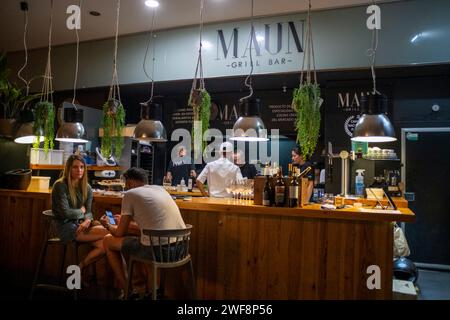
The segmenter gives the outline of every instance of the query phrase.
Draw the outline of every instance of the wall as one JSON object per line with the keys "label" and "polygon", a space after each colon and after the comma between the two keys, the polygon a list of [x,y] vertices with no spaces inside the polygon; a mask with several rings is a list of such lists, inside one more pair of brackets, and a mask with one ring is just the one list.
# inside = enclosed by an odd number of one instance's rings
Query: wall
{"label": "wall", "polygon": [[[450,30],[450,21],[447,16],[450,11],[450,2],[446,0],[414,0],[382,4],[382,21],[377,66],[391,66],[450,62],[450,39],[447,35]],[[371,33],[366,27],[366,6],[313,12],[313,31],[316,63],[316,67],[321,70],[365,67],[369,64],[365,51],[370,47]],[[202,50],[206,78],[242,75],[249,72],[249,52],[245,49],[249,39],[249,21],[236,21],[205,26],[204,40],[210,42],[211,48]],[[293,33],[287,22],[293,22],[299,35],[299,41],[303,39],[305,13],[275,17],[267,17],[255,19],[255,31],[257,35],[263,36],[266,24],[270,26],[269,52],[261,46],[260,56],[253,50],[255,65],[254,74],[266,74],[299,71],[303,54],[295,49]],[[188,79],[193,78],[197,59],[198,26],[156,32],[158,38],[149,49],[152,53],[154,44],[156,63],[154,73],[155,80],[160,81]],[[111,80],[113,44],[112,38],[105,40],[82,43],[80,47],[80,65],[78,87],[85,88],[109,85]],[[118,62],[119,79],[121,84],[148,82],[141,67],[148,39],[147,33],[120,37],[119,43]],[[54,47],[52,59],[54,75],[54,86],[56,90],[70,89],[73,85],[73,73],[75,57],[75,45]],[[30,77],[44,73],[46,49],[32,50],[26,74]],[[234,28],[238,33],[237,57],[232,57],[233,50],[232,46],[225,60],[217,30],[223,30],[224,40],[227,45],[230,40]],[[23,63],[23,53],[11,53],[8,57],[14,74]],[[277,23],[282,27],[282,46],[278,54],[276,45]],[[41,81],[37,80],[32,83],[35,90],[40,90]],[[151,73],[151,66],[148,62],[147,67]],[[240,62],[244,67],[232,67],[238,66]],[[416,36],[416,41],[410,41]]]}

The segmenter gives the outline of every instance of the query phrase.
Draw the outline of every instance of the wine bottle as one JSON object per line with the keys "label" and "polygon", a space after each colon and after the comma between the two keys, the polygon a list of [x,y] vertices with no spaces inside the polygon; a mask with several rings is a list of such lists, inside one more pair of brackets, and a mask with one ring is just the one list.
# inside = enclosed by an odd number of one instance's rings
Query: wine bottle
{"label": "wine bottle", "polygon": [[299,192],[299,184],[295,174],[294,176],[291,170],[289,175],[289,179],[288,206],[291,207],[296,207],[298,206]]}
{"label": "wine bottle", "polygon": [[275,185],[275,206],[279,207],[283,207],[285,204],[285,185],[282,174],[282,170],[281,167],[280,167],[278,175],[278,178]]}
{"label": "wine bottle", "polygon": [[263,191],[263,197],[262,204],[265,206],[271,206],[271,196],[272,192],[269,179],[269,176],[266,176],[265,181],[265,183]]}

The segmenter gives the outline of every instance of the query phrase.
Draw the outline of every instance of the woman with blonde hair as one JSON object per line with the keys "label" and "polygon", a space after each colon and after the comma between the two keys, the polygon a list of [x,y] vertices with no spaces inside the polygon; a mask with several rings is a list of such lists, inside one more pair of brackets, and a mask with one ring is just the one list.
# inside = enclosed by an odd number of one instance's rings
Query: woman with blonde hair
{"label": "woman with blonde hair", "polygon": [[102,225],[92,226],[93,218],[91,210],[93,195],[92,190],[87,181],[87,173],[85,161],[82,156],[74,154],[69,157],[66,163],[63,176],[54,183],[52,191],[52,210],[56,220],[58,221],[57,226],[60,239],[65,242],[72,241],[87,242],[91,242],[94,247],[79,264],[81,270],[85,267],[94,262],[105,254],[103,246],[103,237],[109,233]]}

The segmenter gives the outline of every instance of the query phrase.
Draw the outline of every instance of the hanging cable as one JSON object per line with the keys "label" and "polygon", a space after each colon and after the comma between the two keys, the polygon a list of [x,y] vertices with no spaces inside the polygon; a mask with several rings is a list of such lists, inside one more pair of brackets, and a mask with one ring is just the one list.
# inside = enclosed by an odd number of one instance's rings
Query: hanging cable
{"label": "hanging cable", "polygon": [[147,104],[152,102],[154,93],[154,75],[155,55],[155,49],[156,47],[154,43],[153,45],[152,62],[152,66],[151,77],[147,72],[145,65],[146,67],[146,62],[150,45],[150,44],[153,40],[154,36],[154,29],[156,12],[156,8],[153,8],[152,20],[151,24],[149,41],[148,41],[144,58],[143,65],[143,70],[147,78],[151,80],[151,87],[150,98],[145,102],[142,104]]}
{"label": "hanging cable", "polygon": [[[79,62],[79,36],[78,29],[79,28],[75,27],[76,41],[76,61],[75,72],[74,81],[73,94],[72,105],[74,106],[75,110],[78,110],[75,103],[76,97],[76,90],[78,74]],[[81,12],[83,0],[79,0],[79,4],[80,12]]]}
{"label": "hanging cable", "polygon": [[[375,94],[380,94],[376,87],[376,81],[375,66],[376,54],[378,46],[379,38],[379,31],[377,28],[373,28],[372,33],[372,41],[371,39],[372,47],[368,49],[367,49],[366,53],[369,58],[370,62],[372,78],[373,82],[373,89],[372,93]],[[371,5],[375,5],[375,1],[373,0]]]}
{"label": "hanging cable", "polygon": [[28,63],[28,51],[26,39],[28,26],[28,6],[26,2],[22,2],[21,4],[21,8],[24,12],[24,27],[23,40],[25,55],[25,61],[23,66],[19,69],[17,74],[18,78],[24,82],[25,84],[26,92],[26,96],[28,96],[29,92],[29,82],[24,79],[21,74],[22,72],[26,67]]}
{"label": "hanging cable", "polygon": [[241,102],[253,96],[252,79],[253,70],[254,70],[252,55],[252,48],[254,29],[254,2],[255,1],[251,0],[251,17],[250,38],[249,52],[250,56],[250,72],[246,78],[244,82],[245,86],[249,89],[249,94],[246,96],[240,99]]}
{"label": "hanging cable", "polygon": [[121,101],[120,94],[120,90],[118,78],[117,66],[117,62],[118,40],[119,21],[120,17],[120,0],[117,0],[116,17],[116,21],[115,42],[114,54],[113,63],[113,72],[110,90],[108,100],[116,100]]}

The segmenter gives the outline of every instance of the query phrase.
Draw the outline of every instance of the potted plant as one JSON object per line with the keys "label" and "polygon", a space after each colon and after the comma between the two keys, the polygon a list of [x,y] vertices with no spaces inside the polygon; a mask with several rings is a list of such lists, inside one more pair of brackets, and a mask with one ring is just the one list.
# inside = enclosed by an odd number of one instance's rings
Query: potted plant
{"label": "potted plant", "polygon": [[5,54],[1,52],[0,57],[0,136],[8,137],[9,138],[13,137],[16,129],[16,119],[18,118],[20,111],[25,109],[31,102],[40,96],[40,94],[34,94],[28,95],[24,93],[22,89],[15,84],[9,82],[7,78],[9,73],[7,66],[7,62]]}
{"label": "potted plant", "polygon": [[111,99],[106,102],[103,106],[103,119],[102,123],[103,127],[103,135],[101,147],[101,152],[103,157],[108,158],[112,155],[114,149],[114,155],[117,161],[121,156],[124,140],[122,134],[123,129],[125,125],[125,111],[123,106],[121,102],[115,99]]}

